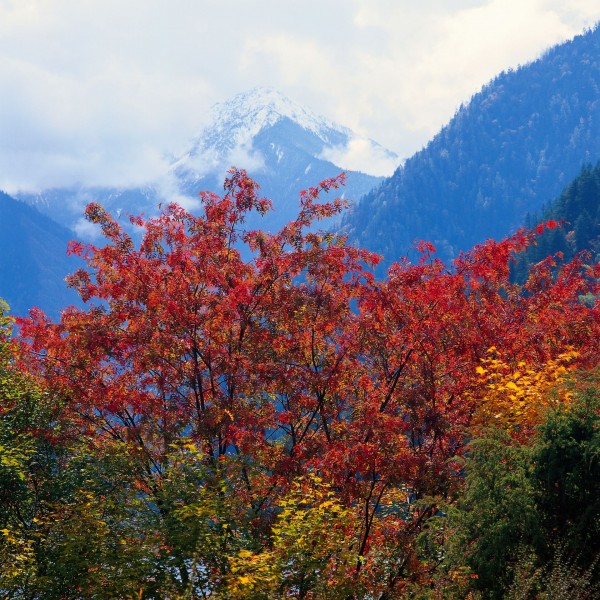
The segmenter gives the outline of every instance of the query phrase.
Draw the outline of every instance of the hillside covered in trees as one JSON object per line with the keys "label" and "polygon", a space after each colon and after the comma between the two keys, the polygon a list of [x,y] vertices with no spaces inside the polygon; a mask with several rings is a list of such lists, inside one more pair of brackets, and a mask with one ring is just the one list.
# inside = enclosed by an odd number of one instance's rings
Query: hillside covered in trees
{"label": "hillside covered in trees", "polygon": [[0,192],[0,251],[2,258],[0,262],[0,296],[9,302],[15,314],[25,314],[32,306],[43,306],[50,315],[57,318],[59,309],[78,300],[78,296],[66,287],[65,279],[68,274],[77,268],[78,264],[74,259],[68,258],[66,253],[68,242],[74,237],[74,233],[34,209]]}
{"label": "hillside covered in trees", "polygon": [[[87,218],[103,230],[105,246],[73,244],[71,250],[87,263],[69,279],[87,305],[64,311],[56,324],[39,311],[17,320],[18,335],[11,338],[11,323],[4,314],[0,322],[0,593],[7,598],[32,599],[135,598],[146,599],[239,598],[390,599],[415,598],[596,598],[599,589],[600,491],[600,302],[581,303],[581,295],[599,296],[600,267],[577,257],[557,268],[550,260],[534,265],[524,286],[510,282],[511,259],[536,241],[538,231],[521,231],[505,240],[476,246],[447,266],[433,256],[427,242],[418,247],[419,261],[395,263],[381,282],[372,276],[379,257],[329,233],[316,233],[312,225],[341,211],[342,201],[320,203],[319,194],[338,188],[340,179],[327,180],[301,194],[300,215],[275,234],[243,229],[248,211],[267,212],[271,206],[244,171],[232,170],[222,196],[203,194],[203,212],[197,217],[172,204],[155,219],[132,219],[145,235],[138,246],[115,219],[96,203],[87,206]],[[239,243],[251,249],[252,259],[244,260]]]}
{"label": "hillside covered in trees", "polygon": [[595,164],[600,157],[600,137],[597,132],[600,121],[600,26],[550,50],[538,60],[513,71],[502,73],[459,109],[454,117],[427,146],[413,156],[377,189],[367,195],[344,220],[344,228],[358,245],[380,253],[390,262],[406,254],[417,239],[430,240],[445,259],[452,259],[460,252],[488,238],[499,239],[522,225],[528,213],[532,214],[559,195],[564,187],[575,178],[585,164]]}
{"label": "hillside covered in trees", "polygon": [[580,251],[590,251],[592,261],[600,262],[600,162],[594,167],[588,165],[584,167],[578,177],[566,187],[562,194],[538,213],[526,219],[526,225],[532,227],[541,221],[554,220],[562,225],[541,235],[536,244],[520,255],[515,270],[515,276],[522,280],[530,270],[532,264],[536,263],[551,255],[561,252],[565,260],[570,260]]}

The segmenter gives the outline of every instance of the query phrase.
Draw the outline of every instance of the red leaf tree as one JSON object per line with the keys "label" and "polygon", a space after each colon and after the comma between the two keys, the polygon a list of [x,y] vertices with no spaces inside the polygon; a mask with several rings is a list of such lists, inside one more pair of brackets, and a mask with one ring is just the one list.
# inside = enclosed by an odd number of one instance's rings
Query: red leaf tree
{"label": "red leaf tree", "polygon": [[[296,479],[309,473],[318,474],[356,515],[350,548],[356,557],[343,576],[352,575],[359,586],[389,594],[428,571],[415,558],[414,539],[427,518],[438,511],[437,499],[449,499],[460,478],[451,459],[461,453],[483,384],[475,371],[491,346],[500,349],[505,360],[542,364],[574,345],[581,349],[580,362],[598,362],[599,308],[580,303],[580,294],[597,293],[598,266],[584,268],[584,256],[558,270],[549,262],[538,265],[524,287],[509,282],[510,257],[534,241],[535,233],[522,231],[502,242],[488,242],[460,256],[449,269],[434,257],[432,245],[420,245],[421,261],[394,263],[385,281],[375,281],[370,269],[379,259],[369,252],[349,246],[341,236],[314,232],[314,222],[341,211],[342,201],[319,203],[319,194],[339,187],[341,176],[302,193],[299,217],[275,234],[244,230],[244,218],[249,210],[269,211],[271,202],[259,197],[257,185],[242,170],[231,170],[223,196],[202,193],[203,214],[197,217],[172,204],[156,219],[131,219],[145,233],[138,249],[129,235],[97,204],[87,206],[87,218],[101,227],[108,244],[102,247],[73,244],[70,250],[86,259],[88,268],[74,273],[69,282],[90,305],[87,309],[68,308],[57,325],[37,311],[19,322],[27,367],[50,393],[61,399],[69,416],[69,435],[85,435],[94,451],[101,453],[104,440],[119,441],[136,460],[139,491],[156,499],[166,518],[175,507],[160,493],[172,465],[172,447],[185,442],[199,449],[195,456],[235,497],[257,538],[267,545],[276,505]],[[244,260],[239,248],[245,246],[250,259]]]}

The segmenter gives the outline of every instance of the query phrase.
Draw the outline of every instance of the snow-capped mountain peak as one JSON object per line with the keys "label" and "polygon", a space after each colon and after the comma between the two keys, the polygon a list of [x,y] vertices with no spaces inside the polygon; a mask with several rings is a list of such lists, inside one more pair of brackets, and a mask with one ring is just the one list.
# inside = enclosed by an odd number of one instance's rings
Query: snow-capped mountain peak
{"label": "snow-capped mountain peak", "polygon": [[[281,93],[269,88],[255,88],[212,107],[210,123],[191,144],[188,151],[171,164],[171,175],[178,194],[191,198],[201,189],[222,190],[222,183],[232,165],[243,168],[258,182],[264,195],[272,199],[276,208],[266,219],[250,214],[247,221],[249,227],[266,227],[274,232],[297,214],[298,204],[297,192],[327,178],[337,176],[343,170],[347,170],[347,185],[342,193],[356,200],[379,183],[382,178],[347,168],[346,160],[350,155],[387,151],[369,140],[361,140],[349,129],[320,116],[288,99]],[[359,146],[364,141],[367,147]]]}
{"label": "snow-capped mountain peak", "polygon": [[203,131],[191,150],[190,155],[197,154],[210,147],[221,153],[226,153],[233,148],[248,145],[258,133],[286,118],[317,137],[325,144],[329,144],[332,131],[349,137],[353,134],[349,129],[320,116],[292,101],[276,90],[260,87],[241,93],[226,101],[213,106],[211,113],[211,125]]}
{"label": "snow-capped mountain peak", "polygon": [[[298,214],[298,192],[346,170],[347,182],[341,194],[356,201],[382,181],[382,177],[364,172],[361,157],[368,157],[387,151],[371,141],[357,137],[347,128],[319,116],[288,99],[273,89],[256,88],[213,107],[210,123],[189,144],[186,152],[168,155],[169,169],[143,188],[120,189],[79,187],[46,191],[26,200],[76,229],[79,235],[88,236],[89,232],[82,228],[81,213],[87,201],[100,198],[107,209],[116,212],[155,214],[159,203],[176,202],[190,210],[201,210],[198,192],[204,190],[222,194],[224,181],[232,165],[246,170],[261,186],[261,194],[273,201],[275,209],[266,216],[252,214],[247,216],[246,227],[276,231]],[[352,169],[351,160],[359,167]]]}

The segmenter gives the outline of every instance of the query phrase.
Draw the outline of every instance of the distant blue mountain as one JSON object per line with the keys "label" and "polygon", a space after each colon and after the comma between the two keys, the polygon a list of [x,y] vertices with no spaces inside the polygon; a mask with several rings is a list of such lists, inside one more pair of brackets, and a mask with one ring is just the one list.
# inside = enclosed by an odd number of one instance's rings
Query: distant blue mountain
{"label": "distant blue mountain", "polygon": [[0,297],[9,304],[12,315],[25,315],[31,307],[38,306],[44,309],[49,315],[56,317],[60,309],[77,302],[79,297],[65,284],[64,278],[79,266],[77,258],[66,256],[67,244],[73,237],[73,233],[31,207],[0,192]]}
{"label": "distant blue mountain", "polygon": [[528,214],[539,210],[542,205],[558,196],[564,187],[577,176],[584,164],[595,163],[600,157],[600,28],[596,27],[566,43],[553,47],[538,60],[514,71],[503,72],[458,110],[454,117],[427,146],[413,156],[379,187],[366,195],[344,221],[343,226],[354,242],[383,254],[387,264],[406,254],[415,240],[424,239],[434,243],[443,258],[449,259],[487,238],[501,238],[523,224]]}

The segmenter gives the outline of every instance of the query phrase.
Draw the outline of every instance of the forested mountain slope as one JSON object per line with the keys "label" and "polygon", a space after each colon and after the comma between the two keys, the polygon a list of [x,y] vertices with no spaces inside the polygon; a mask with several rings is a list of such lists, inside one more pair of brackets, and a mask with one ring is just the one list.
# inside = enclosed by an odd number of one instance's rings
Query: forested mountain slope
{"label": "forested mountain slope", "polygon": [[523,279],[532,264],[558,252],[562,252],[565,260],[571,260],[575,254],[583,250],[591,251],[591,260],[600,261],[600,161],[594,166],[586,165],[576,179],[565,188],[561,195],[537,213],[526,220],[526,225],[532,227],[541,221],[554,220],[561,222],[561,227],[545,231],[538,240],[537,245],[532,246],[519,256],[519,260],[515,272],[518,279]]}
{"label": "forested mountain slope", "polygon": [[344,221],[344,227],[354,242],[385,255],[388,262],[406,253],[416,238],[432,241],[445,259],[485,239],[502,237],[522,224],[527,214],[539,210],[543,204],[558,196],[565,185],[577,175],[583,166],[600,158],[600,27],[592,30],[550,50],[538,60],[515,71],[503,72],[458,110],[454,117],[427,146],[412,157],[377,189],[369,193]]}
{"label": "forested mountain slope", "polygon": [[34,306],[41,306],[50,316],[57,316],[59,309],[77,301],[77,295],[67,287],[64,278],[78,267],[78,260],[67,256],[66,252],[68,243],[74,236],[71,231],[59,225],[33,208],[15,200],[0,191],[0,293],[0,297],[9,302],[12,315],[23,315]]}

